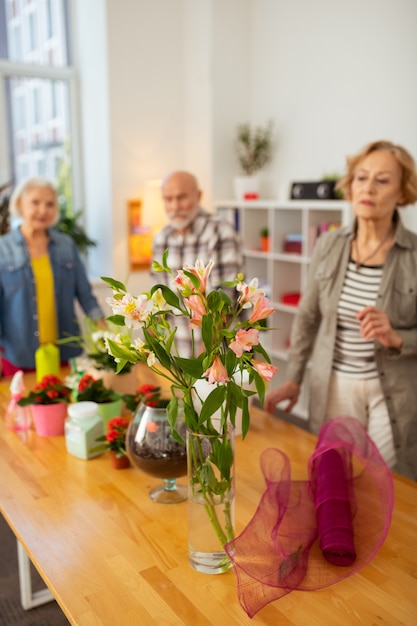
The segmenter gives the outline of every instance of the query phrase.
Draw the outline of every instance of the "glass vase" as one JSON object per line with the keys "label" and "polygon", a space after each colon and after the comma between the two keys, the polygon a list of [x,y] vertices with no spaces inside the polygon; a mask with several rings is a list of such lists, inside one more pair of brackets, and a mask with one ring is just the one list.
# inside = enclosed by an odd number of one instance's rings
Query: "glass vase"
{"label": "glass vase", "polygon": [[[234,538],[234,502],[235,498],[234,475],[234,429],[230,424],[225,433],[205,434],[187,431],[188,497],[188,552],[190,565],[199,572],[211,574],[224,573],[233,566],[224,548],[225,544]],[[224,462],[218,462],[221,457]]]}
{"label": "glass vase", "polygon": [[[129,425],[126,437],[126,452],[132,465],[153,477],[163,479],[162,483],[152,488],[149,493],[150,497],[156,502],[166,504],[182,502],[187,499],[187,486],[177,484],[176,479],[187,474],[187,457],[185,445],[174,438],[168,421],[166,408],[168,400],[158,402],[159,406],[152,406],[142,403],[138,407]],[[183,416],[179,415],[177,419],[176,431],[185,442],[185,426]]]}

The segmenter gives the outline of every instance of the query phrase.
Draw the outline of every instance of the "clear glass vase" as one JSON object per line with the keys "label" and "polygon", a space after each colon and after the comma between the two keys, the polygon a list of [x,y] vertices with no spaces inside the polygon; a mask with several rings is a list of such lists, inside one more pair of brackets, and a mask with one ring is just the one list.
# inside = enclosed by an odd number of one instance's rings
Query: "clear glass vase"
{"label": "clear glass vase", "polygon": [[[157,406],[152,406],[142,403],[138,407],[129,425],[126,437],[126,452],[132,465],[153,477],[163,479],[162,483],[152,488],[148,494],[155,502],[167,504],[182,502],[187,499],[187,487],[183,485],[177,485],[176,478],[187,475],[187,458],[185,445],[174,438],[168,421],[166,407],[170,400],[159,400]],[[186,429],[182,415],[178,415],[176,429],[181,438],[185,441]]]}
{"label": "clear glass vase", "polygon": [[[190,565],[199,572],[211,574],[224,573],[233,566],[224,548],[225,544],[234,538],[234,502],[235,498],[234,475],[234,428],[230,425],[225,434],[204,434],[187,431],[187,455],[189,491],[188,496],[188,552]],[[216,462],[220,457],[229,459],[225,465]]]}

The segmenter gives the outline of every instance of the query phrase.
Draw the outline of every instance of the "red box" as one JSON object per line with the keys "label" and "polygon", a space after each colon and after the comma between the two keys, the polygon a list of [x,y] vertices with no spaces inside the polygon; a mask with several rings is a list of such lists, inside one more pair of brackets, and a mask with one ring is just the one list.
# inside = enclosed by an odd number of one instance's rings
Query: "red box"
{"label": "red box", "polygon": [[282,303],[288,305],[293,306],[297,306],[299,302],[301,295],[300,293],[286,293],[282,295],[281,299]]}

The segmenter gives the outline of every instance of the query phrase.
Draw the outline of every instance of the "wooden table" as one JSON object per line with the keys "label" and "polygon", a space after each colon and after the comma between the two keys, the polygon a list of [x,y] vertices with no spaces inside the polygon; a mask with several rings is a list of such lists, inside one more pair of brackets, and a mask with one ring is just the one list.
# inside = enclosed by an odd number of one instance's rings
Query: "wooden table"
{"label": "wooden table", "polygon": [[[200,574],[189,566],[187,556],[187,503],[164,505],[153,503],[147,492],[157,481],[133,468],[120,471],[112,469],[108,454],[85,462],[66,453],[64,437],[41,438],[32,431],[20,434],[7,430],[0,418],[0,510],[70,622],[82,626],[184,625],[188,626],[264,624],[327,625],[417,625],[417,484],[395,475],[395,506],[392,525],[385,543],[372,562],[359,573],[326,589],[310,592],[295,591],[264,608],[251,621],[237,600],[236,579],[233,571],[215,576]],[[244,442],[237,438],[236,451],[237,488],[236,509],[236,526],[239,533],[252,517],[265,488],[258,462],[264,448],[273,446],[282,449],[291,459],[294,478],[305,478],[307,460],[315,447],[315,436],[254,408],[249,433]],[[7,382],[1,382],[0,404],[3,408],[8,399]],[[26,375],[26,388],[31,386],[30,376]]]}

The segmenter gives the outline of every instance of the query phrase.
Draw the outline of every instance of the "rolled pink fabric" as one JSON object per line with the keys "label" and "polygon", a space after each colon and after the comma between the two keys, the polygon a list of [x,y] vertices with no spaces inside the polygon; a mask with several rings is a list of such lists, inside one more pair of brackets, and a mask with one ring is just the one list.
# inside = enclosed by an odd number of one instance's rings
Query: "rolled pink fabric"
{"label": "rolled pink fabric", "polygon": [[314,495],[319,543],[323,555],[328,562],[336,565],[345,566],[350,565],[356,560],[356,553],[354,543],[353,525],[348,483],[342,455],[335,449],[327,451],[315,461],[316,487]]}
{"label": "rolled pink fabric", "polygon": [[263,451],[260,461],[266,484],[266,488],[254,516],[240,535],[224,547],[233,562],[238,584],[239,602],[251,618],[263,607],[295,589],[312,590],[329,586],[357,572],[372,560],[384,542],[391,523],[394,495],[391,473],[363,426],[355,418],[339,417],[325,423],[321,429],[315,451],[308,461],[308,481],[291,481],[290,461],[282,451],[272,448]]}

